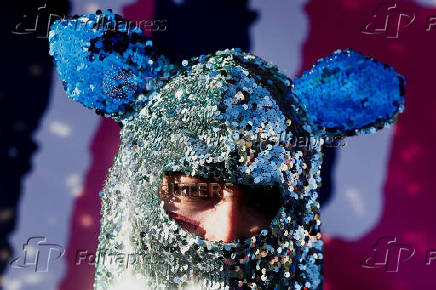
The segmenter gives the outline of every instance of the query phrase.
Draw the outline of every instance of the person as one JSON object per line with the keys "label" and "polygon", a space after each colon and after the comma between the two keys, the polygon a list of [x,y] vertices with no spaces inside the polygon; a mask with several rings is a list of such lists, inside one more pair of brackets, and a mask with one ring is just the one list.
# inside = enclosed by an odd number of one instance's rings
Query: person
{"label": "person", "polygon": [[[100,29],[99,21],[112,22],[123,20],[109,10],[102,13],[86,15],[56,22],[50,29],[50,48],[68,96],[103,115],[114,118],[122,125],[120,149],[108,174],[101,196],[102,212],[99,251],[111,254],[128,253],[128,259],[118,259],[119,263],[96,263],[94,289],[232,289],[241,288],[264,289],[321,289],[323,284],[323,260],[320,212],[317,190],[321,184],[322,144],[329,139],[374,132],[393,123],[404,109],[404,78],[391,68],[351,49],[339,50],[317,62],[314,67],[292,82],[272,64],[239,49],[228,49],[186,60],[175,66],[154,48],[154,44],[142,34],[141,29]],[[87,29],[75,30],[80,23],[87,23]],[[151,85],[146,79],[151,76],[156,81]]]}
{"label": "person", "polygon": [[266,228],[278,212],[282,204],[280,186],[250,186],[226,183],[198,177],[194,177],[178,172],[164,173],[162,182],[159,190],[160,198],[164,203],[164,208],[169,217],[186,230],[209,241],[219,241],[230,242],[237,239],[245,239],[259,233],[261,229]]}

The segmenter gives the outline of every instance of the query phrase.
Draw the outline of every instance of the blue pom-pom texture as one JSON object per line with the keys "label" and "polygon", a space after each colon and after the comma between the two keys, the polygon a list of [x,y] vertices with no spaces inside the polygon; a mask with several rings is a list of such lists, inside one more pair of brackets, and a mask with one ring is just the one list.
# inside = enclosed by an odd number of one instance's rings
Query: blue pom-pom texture
{"label": "blue pom-pom texture", "polygon": [[108,10],[103,13],[85,15],[67,20],[58,20],[53,24],[49,35],[50,53],[54,58],[60,78],[63,82],[67,95],[87,107],[112,117],[124,117],[130,113],[138,112],[147,103],[149,94],[163,85],[169,77],[175,73],[175,67],[163,56],[158,54],[152,42],[143,34],[142,30]]}
{"label": "blue pom-pom texture", "polygon": [[387,126],[395,120],[398,113],[404,111],[404,78],[395,72],[393,68],[350,49],[339,50],[327,57],[319,60],[314,66],[312,70],[304,72],[302,76],[294,81],[294,91],[301,103],[306,109],[309,123],[324,132],[336,134],[344,134],[348,135],[374,132],[376,130]]}

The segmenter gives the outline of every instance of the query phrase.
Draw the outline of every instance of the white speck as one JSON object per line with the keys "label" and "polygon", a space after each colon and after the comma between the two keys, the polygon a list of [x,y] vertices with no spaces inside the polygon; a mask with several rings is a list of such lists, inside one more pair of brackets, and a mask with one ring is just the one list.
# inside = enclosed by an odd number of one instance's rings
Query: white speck
{"label": "white speck", "polygon": [[178,97],[176,98],[180,100],[183,95],[183,90],[180,89],[176,91],[175,96]]}
{"label": "white speck", "polygon": [[12,290],[18,290],[22,289],[22,282],[15,280],[6,280],[6,278],[3,284],[5,288],[5,289]]}
{"label": "white speck", "polygon": [[121,278],[117,280],[116,279],[111,287],[112,290],[122,290],[126,289],[137,290],[146,289],[148,288],[144,288],[144,281],[139,280],[134,276],[130,273],[128,273]]}
{"label": "white speck", "polygon": [[80,94],[81,93],[79,89],[77,87],[72,91],[72,95],[76,96]]}
{"label": "white speck", "polygon": [[67,177],[65,181],[65,185],[69,188],[72,195],[72,196],[76,197],[81,196],[81,195],[83,192],[82,181],[81,176],[77,173],[72,173]]}
{"label": "white speck", "polygon": [[94,13],[99,9],[99,5],[97,3],[93,2],[90,2],[85,5],[85,11],[88,13]]}
{"label": "white speck", "polygon": [[40,273],[34,272],[36,273],[30,273],[25,275],[24,278],[28,284],[37,284],[41,282],[42,280],[42,275],[41,277]]}
{"label": "white speck", "polygon": [[364,202],[361,196],[361,192],[355,188],[348,188],[345,192],[345,196],[347,197],[354,212],[360,216],[364,216],[366,211],[365,209]]}
{"label": "white speck", "polygon": [[53,121],[49,126],[49,128],[50,132],[59,137],[66,138],[64,137],[69,137],[71,134],[71,127],[65,123],[64,123],[57,121]]}

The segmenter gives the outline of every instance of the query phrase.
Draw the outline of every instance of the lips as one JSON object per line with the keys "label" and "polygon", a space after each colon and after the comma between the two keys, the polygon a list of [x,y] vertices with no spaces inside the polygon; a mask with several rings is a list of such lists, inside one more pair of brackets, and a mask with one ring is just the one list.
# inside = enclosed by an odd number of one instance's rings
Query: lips
{"label": "lips", "polygon": [[199,222],[197,221],[192,220],[179,214],[171,212],[166,213],[168,214],[169,218],[173,220],[181,227],[185,230],[196,235],[204,237],[205,233],[205,230],[201,227]]}

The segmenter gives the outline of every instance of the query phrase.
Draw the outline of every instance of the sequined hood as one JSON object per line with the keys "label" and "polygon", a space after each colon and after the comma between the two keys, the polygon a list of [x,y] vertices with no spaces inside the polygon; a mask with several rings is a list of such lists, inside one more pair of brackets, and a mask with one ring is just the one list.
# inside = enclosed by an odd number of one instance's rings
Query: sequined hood
{"label": "sequined hood", "polygon": [[[390,125],[404,108],[404,79],[391,68],[350,49],[337,51],[319,62],[293,82],[271,64],[255,56],[237,49],[228,49],[190,59],[175,66],[157,52],[152,42],[143,35],[139,28],[110,30],[98,29],[101,18],[108,22],[123,19],[109,11],[96,15],[92,14],[56,22],[50,31],[50,48],[68,96],[106,116],[113,118],[122,124],[120,147],[101,194],[102,212],[99,252],[116,255],[121,252],[136,255],[133,263],[96,263],[95,289],[145,289],[182,289],[186,288],[219,289],[243,287],[257,289],[321,289],[323,279],[323,260],[318,197],[317,190],[321,184],[322,144],[351,135],[369,133]],[[238,184],[279,185],[283,204],[269,226],[250,238],[225,243],[208,241],[184,230],[166,215],[157,193],[164,172],[173,171]],[[85,30],[76,31],[81,22],[88,25]],[[302,144],[295,141],[304,139]]]}

